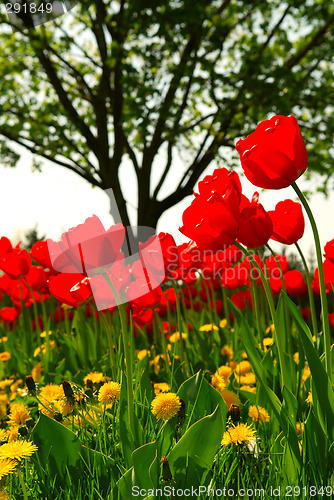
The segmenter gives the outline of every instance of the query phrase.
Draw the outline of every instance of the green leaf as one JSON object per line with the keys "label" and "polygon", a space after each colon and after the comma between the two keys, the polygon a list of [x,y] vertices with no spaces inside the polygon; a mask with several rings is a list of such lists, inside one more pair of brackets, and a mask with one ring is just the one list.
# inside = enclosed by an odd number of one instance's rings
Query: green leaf
{"label": "green leaf", "polygon": [[217,407],[211,415],[205,417],[193,424],[178,442],[168,456],[169,464],[172,473],[173,479],[179,488],[192,487],[197,487],[204,484],[208,474],[212,467],[215,456],[220,447],[221,440],[223,436],[224,422],[221,417],[221,413]]}
{"label": "green leaf", "polygon": [[100,485],[102,491],[106,492],[110,486],[112,475],[112,469],[115,465],[114,460],[98,452],[83,446],[77,436],[63,425],[48,417],[41,413],[39,420],[32,433],[32,440],[38,447],[37,453],[40,464],[47,464],[54,480],[58,488],[62,487],[71,486],[68,482],[68,474],[70,477],[72,485],[76,485],[85,477],[89,477],[93,473],[97,475]]}
{"label": "green leaf", "polygon": [[158,451],[156,442],[151,442],[140,447],[133,452],[132,456],[134,467],[134,473],[133,480],[134,484],[141,487],[146,489],[155,488],[158,483],[159,474],[155,468],[150,469],[152,465],[156,460]]}
{"label": "green leaf", "polygon": [[191,377],[182,384],[177,394],[181,398],[186,402],[186,409],[189,403],[191,410],[190,418],[188,425],[195,421],[200,419],[204,416],[213,412],[218,405],[219,410],[223,422],[225,422],[227,410],[226,404],[219,392],[206,381],[201,371]]}
{"label": "green leaf", "polygon": [[311,333],[307,325],[303,319],[298,309],[291,299],[284,293],[284,298],[293,317],[298,327],[300,336],[310,369],[318,403],[317,410],[319,422],[323,422],[325,432],[332,443],[334,440],[334,392],[329,378],[314,346]]}

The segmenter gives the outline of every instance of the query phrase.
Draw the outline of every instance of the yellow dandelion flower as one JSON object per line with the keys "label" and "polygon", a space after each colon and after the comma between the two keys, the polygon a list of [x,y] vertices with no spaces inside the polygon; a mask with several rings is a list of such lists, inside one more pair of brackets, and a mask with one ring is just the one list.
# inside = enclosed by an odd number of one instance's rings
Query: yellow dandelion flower
{"label": "yellow dandelion flower", "polygon": [[214,324],[205,324],[199,328],[199,331],[206,332],[210,332],[214,330],[217,331],[219,331],[219,328]]}
{"label": "yellow dandelion flower", "polygon": [[10,495],[6,490],[1,490],[0,493],[0,500],[11,500],[12,497]]}
{"label": "yellow dandelion flower", "polygon": [[229,431],[225,431],[223,435],[222,441],[221,442],[221,446],[227,446],[232,443],[232,435]]}
{"label": "yellow dandelion flower", "polygon": [[238,383],[242,385],[255,385],[256,383],[256,378],[254,373],[251,372],[247,373],[247,374],[239,376],[236,377]]}
{"label": "yellow dandelion flower", "polygon": [[227,356],[229,360],[232,360],[234,356],[234,352],[232,348],[227,345],[226,345],[222,347],[221,352],[223,356]]}
{"label": "yellow dandelion flower", "polygon": [[231,405],[239,404],[238,403],[238,398],[237,394],[232,391],[228,390],[229,389],[224,389],[224,390],[220,392],[227,406],[227,410],[229,410]]}
{"label": "yellow dandelion flower", "polygon": [[249,408],[249,415],[254,421],[269,422],[270,418],[269,414],[268,414],[267,410],[259,406],[253,405],[252,404]]}
{"label": "yellow dandelion flower", "polygon": [[151,403],[151,410],[153,414],[159,419],[168,420],[173,417],[179,412],[181,405],[181,401],[179,397],[174,393],[159,393]]}
{"label": "yellow dandelion flower", "polygon": [[227,321],[225,318],[221,320],[219,324],[219,327],[223,329],[224,328],[227,326]]}
{"label": "yellow dandelion flower", "polygon": [[[40,335],[41,338],[45,338],[47,334],[46,331],[43,331]],[[52,335],[52,331],[50,329],[48,333],[49,336]]]}
{"label": "yellow dandelion flower", "polygon": [[0,383],[0,389],[3,390],[10,386],[10,385],[14,383],[14,379],[12,379],[8,378],[8,379],[1,380]]}
{"label": "yellow dandelion flower", "polygon": [[235,370],[238,365],[238,362],[236,361],[231,360],[229,363],[229,367],[230,366],[232,370]]}
{"label": "yellow dandelion flower", "polygon": [[141,349],[143,350],[138,350],[136,353],[138,359],[141,360],[145,358],[146,356],[149,357],[151,356],[150,350],[149,352],[147,349]]}
{"label": "yellow dandelion flower", "polygon": [[154,386],[153,384],[155,394],[164,393],[164,392],[168,392],[170,391],[170,387],[169,384],[165,383],[154,383]]}
{"label": "yellow dandelion flower", "polygon": [[311,404],[313,403],[313,398],[311,390],[308,394],[308,396],[306,400],[307,402]]}
{"label": "yellow dandelion flower", "polygon": [[233,442],[233,444],[238,445],[247,444],[255,438],[255,431],[252,427],[247,425],[248,424],[240,423],[235,426],[234,425],[226,432],[229,432],[231,436],[231,442]]}
{"label": "yellow dandelion flower", "polygon": [[105,376],[100,372],[95,371],[87,374],[84,378],[84,382],[86,385],[88,381],[90,381],[94,384],[99,384],[97,383],[105,382]]}
{"label": "yellow dandelion flower", "polygon": [[24,425],[26,421],[30,416],[30,413],[27,407],[22,403],[14,403],[10,405],[9,425]]}
{"label": "yellow dandelion flower", "polygon": [[248,357],[247,353],[246,352],[242,352],[241,355],[241,356],[243,359],[247,359]]}
{"label": "yellow dandelion flower", "polygon": [[270,324],[266,330],[267,335],[268,333],[272,333],[273,334],[275,330],[274,326],[272,323],[271,326]]}
{"label": "yellow dandelion flower", "polygon": [[231,367],[227,366],[228,365],[223,365],[218,368],[218,375],[223,378],[224,378],[225,381],[228,382],[230,376],[232,372],[232,371]]}
{"label": "yellow dandelion flower", "polygon": [[26,458],[30,456],[37,451],[38,447],[33,443],[29,441],[14,441],[7,443],[3,444],[0,448],[0,459],[11,459],[20,461],[22,459]]}
{"label": "yellow dandelion flower", "polygon": [[[0,460],[0,480],[5,476],[13,472],[17,466],[19,464],[14,460],[7,459],[3,460]],[[1,500],[1,496],[0,498]]]}
{"label": "yellow dandelion flower", "polygon": [[0,354],[0,361],[4,362],[9,360],[10,358],[11,360],[11,354],[9,352],[5,351],[1,353]]}
{"label": "yellow dandelion flower", "polygon": [[299,352],[295,352],[293,355],[293,358],[296,363],[299,364]]}
{"label": "yellow dandelion flower", "polygon": [[8,337],[7,336],[3,336],[5,337],[0,338],[0,343],[3,342],[7,342],[8,341]]}
{"label": "yellow dandelion flower", "polygon": [[[264,351],[267,352],[268,348],[273,345],[274,341],[272,337],[268,337],[263,339],[263,343]],[[262,346],[263,345],[259,344],[259,347],[262,348]]]}
{"label": "yellow dandelion flower", "polygon": [[101,403],[106,404],[112,404],[116,398],[118,400],[120,396],[121,386],[119,383],[111,381],[104,384],[100,389],[98,395],[98,399]]}
{"label": "yellow dandelion flower", "polygon": [[33,378],[35,382],[39,382],[40,379],[42,375],[42,366],[43,368],[42,362],[39,362],[32,368],[31,375]]}
{"label": "yellow dandelion flower", "polygon": [[18,438],[18,432],[19,426],[12,426],[8,429],[7,436],[7,440],[10,442],[16,441]]}
{"label": "yellow dandelion flower", "polygon": [[6,430],[1,428],[0,431],[0,441],[4,441],[7,440],[7,432]]}
{"label": "yellow dandelion flower", "polygon": [[211,375],[211,383],[213,386],[214,387],[221,392],[222,391],[226,388],[226,384],[225,379],[219,376],[217,372],[213,375]]}
{"label": "yellow dandelion flower", "polygon": [[[180,332],[176,331],[178,332],[173,333],[169,338],[169,342],[172,343],[178,342],[179,341],[181,336],[180,337]],[[181,335],[183,340],[187,339],[188,336],[187,333],[182,332]]]}
{"label": "yellow dandelion flower", "polygon": [[296,424],[297,434],[297,435],[301,435],[304,431],[304,423],[297,422]]}
{"label": "yellow dandelion flower", "polygon": [[55,385],[57,384],[50,383],[41,388],[40,395],[40,397],[46,399],[47,401],[51,401],[59,399],[63,397],[64,397],[64,393],[62,385]]}
{"label": "yellow dandelion flower", "polygon": [[240,385],[240,390],[246,391],[254,393],[256,393],[256,389],[257,388],[246,385],[242,385],[241,387]]}
{"label": "yellow dandelion flower", "polygon": [[306,382],[304,381],[310,376],[311,372],[309,366],[306,364],[303,370],[302,378],[302,382]]}
{"label": "yellow dandelion flower", "polygon": [[239,363],[238,364],[235,369],[236,374],[241,375],[245,374],[251,371],[251,367],[252,369],[250,362],[246,360],[244,360]]}

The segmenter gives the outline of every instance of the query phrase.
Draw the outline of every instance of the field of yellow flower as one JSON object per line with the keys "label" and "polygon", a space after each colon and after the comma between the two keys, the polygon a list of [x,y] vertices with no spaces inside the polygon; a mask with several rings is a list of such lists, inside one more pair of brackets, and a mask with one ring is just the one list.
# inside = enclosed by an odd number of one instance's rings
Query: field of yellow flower
{"label": "field of yellow flower", "polygon": [[[193,239],[177,247],[172,236],[163,232],[139,246],[139,259],[128,265],[121,250],[125,229],[121,224],[105,231],[95,215],[64,235],[60,243],[39,241],[29,251],[14,247],[6,237],[0,238],[0,392],[0,499],[29,500],[127,500],[131,498],[268,498],[332,498],[334,489],[334,442],[333,341],[334,312],[327,312],[332,302],[334,278],[334,239],[326,244],[324,262],[315,223],[306,200],[294,181],[306,170],[307,155],[294,117],[273,117],[270,127],[261,123],[257,134],[287,134],[286,140],[295,139],[300,165],[289,168],[294,161],[279,153],[280,171],[273,174],[274,164],[263,175],[255,164],[263,159],[249,138],[237,144],[246,174],[260,187],[278,189],[292,183],[309,217],[314,233],[318,267],[312,277],[301,251],[304,272],[291,268],[287,256],[275,254],[267,243],[270,238],[297,246],[305,227],[301,204],[286,199],[269,217],[255,194],[251,202],[242,195],[238,175],[221,168],[203,181],[190,207],[184,213],[182,231]],[[71,236],[85,232],[86,239],[63,250]],[[116,259],[107,267],[109,248]],[[93,227],[95,236],[87,239],[86,230]],[[160,243],[160,265],[154,245]]]}

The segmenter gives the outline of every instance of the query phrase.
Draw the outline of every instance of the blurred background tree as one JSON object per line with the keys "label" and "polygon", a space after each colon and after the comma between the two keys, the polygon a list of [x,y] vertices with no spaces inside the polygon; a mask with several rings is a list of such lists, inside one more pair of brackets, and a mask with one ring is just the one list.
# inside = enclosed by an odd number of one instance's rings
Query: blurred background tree
{"label": "blurred background tree", "polygon": [[298,120],[309,151],[309,176],[316,172],[323,175],[323,192],[331,188],[329,180],[334,168],[330,153],[333,146],[333,89],[334,13],[332,2],[324,0],[295,1],[197,0],[158,0],[150,4],[147,0],[82,0],[67,14],[35,28],[28,14],[24,17],[22,26],[13,33],[6,13],[1,14],[0,42],[0,162],[14,167],[19,157],[15,143],[33,153],[35,169],[43,158],[75,172],[92,184],[103,189],[112,188],[124,224],[129,225],[128,207],[120,180],[120,172],[126,162],[131,161],[138,194],[137,224],[155,227],[162,213],[191,194],[199,178],[210,164],[232,167],[239,165],[234,146],[236,139],[253,131],[257,123],[273,114],[294,114]]}

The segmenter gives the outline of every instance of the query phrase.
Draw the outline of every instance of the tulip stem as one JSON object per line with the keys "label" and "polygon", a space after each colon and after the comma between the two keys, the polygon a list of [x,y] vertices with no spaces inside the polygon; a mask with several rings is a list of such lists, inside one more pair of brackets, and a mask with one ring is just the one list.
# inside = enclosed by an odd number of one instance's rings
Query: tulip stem
{"label": "tulip stem", "polygon": [[137,433],[135,433],[134,416],[133,382],[132,367],[132,358],[129,339],[126,316],[124,306],[121,302],[118,292],[107,273],[105,272],[102,274],[113,294],[116,302],[121,324],[122,335],[126,365],[127,390],[128,408],[128,412],[129,426],[132,433],[132,441]]}
{"label": "tulip stem", "polygon": [[291,381],[287,380],[285,374],[287,370],[283,370],[284,356],[282,341],[275,307],[273,298],[269,284],[260,266],[249,251],[238,242],[236,240],[235,244],[249,259],[251,263],[255,266],[260,274],[263,284],[267,298],[275,332],[275,339],[277,347],[281,369],[281,387],[287,386],[289,388],[291,385]]}
{"label": "tulip stem", "polygon": [[319,276],[320,294],[321,301],[322,319],[324,336],[325,352],[325,367],[330,380],[332,380],[331,344],[330,335],[330,330],[328,316],[328,305],[327,300],[323,266],[322,259],[322,255],[319,235],[315,220],[307,201],[302,192],[297,185],[295,181],[291,185],[297,194],[306,211],[312,228],[315,244]]}
{"label": "tulip stem", "polygon": [[314,297],[311,284],[311,279],[309,269],[305,258],[298,243],[296,241],[295,244],[303,263],[304,267],[306,280],[308,291],[309,296],[311,313],[312,321],[313,332],[316,337],[318,334],[318,329],[316,315],[314,299]]}

